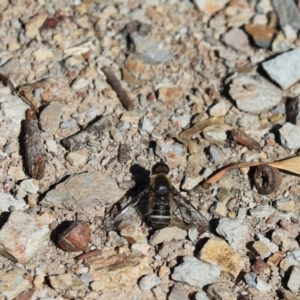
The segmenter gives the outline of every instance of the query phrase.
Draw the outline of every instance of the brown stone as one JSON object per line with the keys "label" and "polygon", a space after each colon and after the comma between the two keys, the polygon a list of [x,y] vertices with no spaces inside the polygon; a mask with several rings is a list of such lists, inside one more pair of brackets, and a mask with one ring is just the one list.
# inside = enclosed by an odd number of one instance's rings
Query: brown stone
{"label": "brown stone", "polygon": [[269,48],[273,39],[274,35],[278,32],[275,28],[269,26],[257,24],[246,24],[244,29],[253,39],[256,45],[263,48]]}
{"label": "brown stone", "polygon": [[158,91],[159,97],[158,95],[159,100],[163,101],[167,106],[170,106],[176,102],[180,100],[180,99],[183,95],[183,91],[181,88],[175,87],[161,87]]}

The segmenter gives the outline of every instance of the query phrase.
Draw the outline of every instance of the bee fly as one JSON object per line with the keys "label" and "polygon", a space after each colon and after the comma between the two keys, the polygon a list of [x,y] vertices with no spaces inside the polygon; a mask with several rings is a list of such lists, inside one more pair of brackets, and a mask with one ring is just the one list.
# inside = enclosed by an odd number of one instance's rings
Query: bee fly
{"label": "bee fly", "polygon": [[152,169],[152,175],[149,187],[125,204],[113,217],[115,224],[123,220],[132,208],[135,208],[143,197],[148,194],[148,221],[154,229],[160,229],[168,226],[172,223],[172,225],[194,225],[203,231],[207,230],[208,222],[204,216],[178,192],[171,183],[168,175],[169,171],[169,167],[163,163],[156,163]]}

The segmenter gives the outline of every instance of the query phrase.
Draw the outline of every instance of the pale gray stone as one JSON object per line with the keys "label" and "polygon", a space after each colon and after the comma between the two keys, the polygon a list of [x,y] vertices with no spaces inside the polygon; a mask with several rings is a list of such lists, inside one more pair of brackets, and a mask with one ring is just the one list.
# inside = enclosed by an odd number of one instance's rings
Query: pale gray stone
{"label": "pale gray stone", "polygon": [[188,298],[185,292],[185,291],[180,284],[176,283],[172,288],[168,298],[168,300],[188,300]]}
{"label": "pale gray stone", "polygon": [[250,46],[248,37],[244,30],[243,30],[239,28],[233,28],[223,34],[222,39],[226,44],[236,50],[242,51],[245,52],[249,51],[251,48]]}
{"label": "pale gray stone", "polygon": [[294,266],[290,274],[287,285],[290,290],[295,294],[298,293],[300,286],[300,279],[299,281],[300,275],[300,268],[295,266]]}
{"label": "pale gray stone", "polygon": [[244,276],[244,278],[247,284],[251,287],[255,287],[256,285],[256,274],[252,272],[248,272],[250,273],[246,273]]}
{"label": "pale gray stone", "polygon": [[209,300],[209,298],[208,298],[206,293],[204,291],[200,291],[195,294],[195,298],[193,299],[198,300]]}
{"label": "pale gray stone", "polygon": [[173,280],[185,283],[189,285],[194,286],[201,288],[206,285],[213,283],[217,280],[221,273],[221,270],[219,266],[204,262],[192,256],[184,256],[183,259],[183,263],[176,267],[175,268],[171,276]]}
{"label": "pale gray stone", "polygon": [[280,137],[281,142],[284,147],[286,147],[291,150],[300,148],[300,127],[299,127],[288,122],[287,122],[279,129]]}
{"label": "pale gray stone", "polygon": [[26,202],[22,199],[18,200],[14,198],[11,194],[0,192],[0,209],[2,212],[9,211],[10,206],[11,207],[14,207],[14,210],[23,210],[27,208],[27,206]]}
{"label": "pale gray stone", "polygon": [[258,205],[255,207],[251,209],[250,208],[250,213],[252,217],[263,218],[265,218],[271,216],[275,211],[275,209],[271,206],[267,204],[263,204],[265,205]]}
{"label": "pale gray stone", "polygon": [[156,231],[151,237],[149,241],[150,246],[151,245],[155,245],[165,242],[173,240],[182,240],[186,238],[187,232],[175,226],[171,226],[173,227],[167,227]]}
{"label": "pale gray stone", "polygon": [[272,290],[272,286],[268,284],[262,280],[258,277],[257,276],[257,280],[256,289],[262,293],[265,294],[271,291]]}
{"label": "pale gray stone", "polygon": [[276,57],[265,62],[262,65],[265,70],[270,77],[272,79],[279,84],[280,87],[284,90],[288,88],[297,82],[300,78],[300,62],[299,58],[300,54],[300,47],[293,50],[282,54],[277,56]]}
{"label": "pale gray stone", "polygon": [[153,131],[154,127],[152,124],[152,122],[146,117],[144,117],[142,121],[142,129],[150,133]]}
{"label": "pale gray stone", "polygon": [[42,205],[51,207],[66,208],[70,210],[84,209],[86,207],[93,207],[104,203],[108,203],[112,204],[118,201],[123,196],[124,192],[117,185],[114,179],[110,178],[109,176],[96,171],[79,174],[75,174],[56,186],[54,190],[49,191],[41,202]]}
{"label": "pale gray stone", "polygon": [[154,274],[149,274],[151,275],[146,275],[142,277],[138,284],[140,289],[143,291],[148,291],[155,287],[156,286],[160,284],[161,284],[162,280],[157,276]]}
{"label": "pale gray stone", "polygon": [[27,193],[33,194],[37,194],[37,193],[39,190],[38,180],[34,179],[26,179],[21,182],[20,187],[24,189]]}
{"label": "pale gray stone", "polygon": [[79,290],[83,288],[85,284],[83,281],[76,276],[68,273],[64,274],[54,275],[48,276],[48,278],[50,283],[53,288],[58,291],[65,290],[65,289],[72,290]]}
{"label": "pale gray stone", "polygon": [[89,84],[90,83],[89,79],[86,79],[82,77],[78,77],[74,82],[72,85],[72,89],[76,90],[77,91],[81,89],[86,88]]}

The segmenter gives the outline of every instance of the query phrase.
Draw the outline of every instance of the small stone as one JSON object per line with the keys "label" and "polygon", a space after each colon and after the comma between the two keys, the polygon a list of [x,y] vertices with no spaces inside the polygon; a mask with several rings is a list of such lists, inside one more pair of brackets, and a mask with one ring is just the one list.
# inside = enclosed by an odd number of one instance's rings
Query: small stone
{"label": "small stone", "polygon": [[228,211],[225,203],[221,202],[215,202],[211,207],[210,212],[218,215],[224,217],[226,216]]}
{"label": "small stone", "polygon": [[173,143],[172,139],[166,142],[162,140],[157,142],[158,145],[161,149],[161,154],[166,158],[168,166],[172,169],[174,169],[179,166],[184,166],[186,165],[186,161],[184,153],[184,149],[183,145],[177,143]]}
{"label": "small stone", "polygon": [[43,12],[33,17],[26,23],[26,27],[25,34],[28,38],[33,39],[39,34],[39,30],[40,28],[46,20],[48,16],[47,12]]}
{"label": "small stone", "polygon": [[158,91],[158,99],[160,100],[168,106],[170,106],[177,102],[181,99],[183,95],[183,91],[181,88],[175,87],[160,87]]}
{"label": "small stone", "polygon": [[139,58],[132,54],[130,54],[127,58],[124,64],[124,65],[126,68],[130,73],[132,75],[137,78],[141,77],[145,69],[145,66],[142,60],[138,59]]}
{"label": "small stone", "polygon": [[[107,175],[94,171],[83,173],[75,174],[56,186],[55,189],[49,191],[41,202],[42,205],[46,206],[62,208],[73,210],[83,209],[87,207],[94,207],[101,204],[106,203],[112,204],[123,196],[124,192],[117,185],[114,179],[111,178]],[[99,189],[99,182],[101,182],[101,189]]]}
{"label": "small stone", "polygon": [[268,267],[267,265],[262,258],[258,257],[260,258],[255,259],[255,261],[252,267],[252,271],[255,273],[261,273]]}
{"label": "small stone", "polygon": [[269,48],[274,37],[277,32],[278,31],[274,28],[270,26],[263,25],[257,24],[246,24],[244,28],[247,33],[252,37],[256,45],[256,46],[264,48]]}
{"label": "small stone", "polygon": [[271,250],[267,244],[265,242],[261,241],[256,241],[252,246],[258,255],[259,255],[263,258],[266,258],[270,256],[271,254]]}
{"label": "small stone", "polygon": [[234,49],[239,51],[248,52],[251,48],[250,46],[248,37],[242,29],[238,28],[233,28],[223,34],[222,39],[226,44]]}
{"label": "small stone", "polygon": [[280,228],[276,229],[275,229],[272,234],[272,242],[281,247],[283,251],[284,250],[289,250],[293,248],[298,248],[298,244],[296,240],[287,236],[287,232],[284,230]]}
{"label": "small stone", "polygon": [[257,115],[245,114],[240,118],[238,119],[237,124],[241,127],[243,127],[247,130],[251,129],[249,128],[258,129],[260,127],[259,118]]}
{"label": "small stone", "polygon": [[174,125],[175,126],[181,128],[183,128],[189,125],[190,123],[190,119],[191,119],[189,114],[182,114],[184,115],[177,116],[173,116],[172,115],[171,120]]}
{"label": "small stone", "polygon": [[150,248],[151,247],[147,244],[139,243],[135,243],[131,245],[131,248],[132,252],[138,253],[143,255],[147,255]]}
{"label": "small stone", "polygon": [[195,227],[193,227],[189,229],[188,232],[188,236],[191,241],[194,242],[197,240],[199,233],[197,228]]}
{"label": "small stone", "polygon": [[256,287],[256,277],[257,277],[255,273],[251,272],[247,273],[244,276],[244,278],[247,284],[251,287]]}
{"label": "small stone", "polygon": [[235,298],[237,297],[233,294],[232,290],[223,283],[214,283],[208,286],[206,293],[207,291],[207,295],[211,297],[211,299],[233,300],[237,299]]}
{"label": "small stone", "polygon": [[15,211],[16,210],[25,210],[27,206],[25,201],[22,199],[18,200],[14,198],[11,194],[0,192],[0,209],[2,212],[6,212],[10,211],[10,208],[13,207]]}
{"label": "small stone", "polygon": [[206,293],[204,291],[200,291],[195,294],[195,298],[193,299],[198,300],[209,300],[209,298],[208,298]]}
{"label": "small stone", "polygon": [[152,275],[146,275],[142,277],[138,284],[140,289],[143,291],[148,291],[155,287],[156,286],[160,284],[161,284],[162,280],[157,276],[154,274],[150,274]]}
{"label": "small stone", "polygon": [[186,238],[187,232],[175,226],[171,227],[167,227],[156,231],[151,237],[149,241],[150,246],[151,245],[156,245],[165,242],[173,240],[182,240]]}
{"label": "small stone", "polygon": [[22,168],[20,167],[16,167],[10,166],[12,167],[9,167],[8,173],[9,177],[16,181],[22,180],[27,178],[27,177]]}
{"label": "small stone", "polygon": [[82,77],[78,77],[74,82],[72,85],[72,89],[74,89],[76,91],[86,88],[89,84],[90,83],[89,79],[87,79]]}
{"label": "small stone", "polygon": [[38,180],[32,179],[26,179],[21,182],[20,187],[24,189],[27,193],[33,194],[37,194],[37,193],[39,190],[39,184]]}
{"label": "small stone", "polygon": [[281,260],[279,265],[281,269],[285,272],[286,272],[293,266],[299,266],[299,264],[295,258],[291,255],[287,255],[286,257]]}
{"label": "small stone", "polygon": [[199,10],[204,12],[205,14],[210,15],[214,14],[225,6],[229,0],[195,0],[195,3]]}
{"label": "small stone", "polygon": [[224,144],[227,139],[227,134],[228,128],[226,125],[222,126],[217,125],[213,125],[213,126],[206,127],[203,131],[203,136],[204,134],[205,139],[213,143],[220,144]]}
{"label": "small stone", "polygon": [[70,119],[72,120],[61,122],[63,123],[60,123],[59,127],[62,129],[71,129],[77,126],[77,123],[75,119]]}
{"label": "small stone", "polygon": [[39,122],[41,129],[51,135],[55,134],[59,127],[60,120],[62,115],[64,111],[65,106],[63,104],[59,103],[52,102],[47,106],[42,111],[40,115]]}
{"label": "small stone", "polygon": [[32,284],[29,279],[26,279],[25,272],[25,271],[20,268],[15,267],[13,270],[0,272],[0,297],[2,296],[1,295],[5,296],[5,300],[12,300],[14,299],[24,291],[31,288]]}
{"label": "small stone", "polygon": [[181,187],[184,190],[190,190],[192,189],[200,183],[203,179],[203,177],[199,175],[200,176],[192,177],[186,176],[184,179],[183,183]]}
{"label": "small stone", "polygon": [[209,151],[210,157],[213,163],[218,164],[222,163],[224,160],[223,154],[222,153],[218,148],[214,146],[210,146],[209,149]]}
{"label": "small stone", "polygon": [[278,252],[276,253],[275,253],[269,257],[267,261],[267,265],[274,269],[275,268],[277,268],[277,266],[283,258],[285,254],[283,253]]}
{"label": "small stone", "polygon": [[168,300],[188,300],[188,298],[185,292],[185,291],[180,284],[176,283],[172,288],[170,293],[168,297]]}
{"label": "small stone", "polygon": [[250,213],[252,217],[261,218],[266,218],[271,216],[275,211],[275,209],[271,206],[267,204],[263,204],[265,205],[258,205],[255,207],[251,209],[250,208]]}
{"label": "small stone", "polygon": [[143,229],[143,228],[140,224],[136,224],[135,220],[134,223],[129,221],[125,220],[118,226],[119,232],[120,230],[120,235],[126,239],[129,243],[136,243],[145,241],[147,239],[148,231]]}
{"label": "small stone", "polygon": [[127,111],[123,113],[120,119],[121,121],[130,123],[134,124],[138,124],[140,119],[140,115],[135,111]]}
{"label": "small stone", "polygon": [[256,289],[262,293],[266,294],[267,293],[271,291],[272,290],[272,286],[266,283],[259,278],[257,276],[257,280]]}
{"label": "small stone", "polygon": [[231,194],[227,188],[223,187],[221,187],[218,191],[216,197],[218,200],[219,201],[224,203],[227,204],[232,197],[233,199],[233,194]]}
{"label": "small stone", "polygon": [[54,216],[48,213],[44,213],[43,215],[29,215],[20,211],[13,211],[10,215],[8,221],[3,226],[0,232],[0,253],[17,262],[24,263],[28,262],[34,255],[43,242],[49,238],[50,230],[48,225],[55,220]]}
{"label": "small stone", "polygon": [[133,45],[135,49],[135,51],[139,58],[146,64],[153,64],[166,62],[172,59],[173,55],[163,49],[163,44],[161,43],[158,44],[147,37],[146,36],[142,36],[135,32],[134,32],[130,34],[130,40]]}
{"label": "small stone", "polygon": [[150,133],[153,131],[154,127],[151,122],[150,119],[149,119],[145,116],[142,121],[142,129]]}
{"label": "small stone", "polygon": [[69,163],[70,165],[77,166],[81,166],[85,165],[88,159],[88,153],[87,149],[81,149],[73,152],[69,152],[66,157],[66,159]]}
{"label": "small stone", "polygon": [[299,127],[288,122],[287,121],[279,130],[280,136],[280,140],[283,146],[286,147],[291,150],[300,148],[300,127]]}
{"label": "small stone", "polygon": [[210,238],[206,243],[202,249],[200,253],[200,259],[204,261],[209,263],[216,264],[221,267],[222,272],[229,275],[230,277],[235,278],[239,275],[240,271],[243,269],[244,265],[242,258],[236,253],[233,250],[226,242],[218,238]]}
{"label": "small stone", "polygon": [[300,277],[300,268],[295,266],[294,265],[291,272],[287,283],[287,287],[291,290],[292,293],[297,294],[299,290],[300,286],[299,275]]}
{"label": "small stone", "polygon": [[47,147],[47,151],[50,153],[55,154],[53,155],[57,155],[58,151],[57,144],[55,140],[47,140],[45,143]]}
{"label": "small stone", "polygon": [[230,104],[228,101],[221,100],[221,101],[212,106],[209,110],[209,112],[210,116],[214,117],[218,117],[225,116],[228,112],[230,108],[231,105]]}
{"label": "small stone", "polygon": [[274,204],[277,209],[285,212],[294,212],[295,210],[295,202],[292,200],[276,200]]}
{"label": "small stone", "polygon": [[41,98],[46,102],[53,102],[55,101],[64,103],[70,101],[72,96],[72,92],[70,87],[69,84],[69,79],[65,77],[62,77],[58,78],[51,78],[47,79],[47,84],[43,91],[41,95]]}
{"label": "small stone", "polygon": [[217,265],[204,262],[192,256],[183,256],[183,263],[176,267],[175,268],[171,276],[173,280],[185,283],[195,287],[201,288],[206,285],[213,283],[217,280],[220,275],[220,267]]}
{"label": "small stone", "polygon": [[66,290],[64,289],[78,290],[82,289],[85,285],[85,283],[76,276],[71,274],[70,274],[66,273],[68,274],[52,275],[48,276],[48,280],[49,280],[51,286],[57,291]]}
{"label": "small stone", "polygon": [[216,230],[221,236],[223,236],[230,245],[235,251],[245,246],[247,240],[248,230],[248,225],[246,221],[245,220],[224,218],[219,221],[219,222],[218,226]]}
{"label": "small stone", "polygon": [[245,75],[241,75],[232,81],[229,92],[230,95],[236,103],[237,107],[241,110],[245,112],[253,114],[257,114],[270,109],[275,106],[278,105],[281,100],[281,92],[274,86],[262,79],[261,77],[257,80]]}
{"label": "small stone", "polygon": [[46,48],[41,48],[37,50],[36,50],[33,55],[34,55],[36,61],[40,63],[51,59],[52,57],[53,59],[53,52],[50,50]]}
{"label": "small stone", "polygon": [[300,77],[300,61],[299,63],[300,47],[293,50],[276,56],[276,57],[265,62],[262,65],[264,69],[270,77],[272,79],[279,84],[282,89],[284,90],[288,88],[294,84],[299,81]]}

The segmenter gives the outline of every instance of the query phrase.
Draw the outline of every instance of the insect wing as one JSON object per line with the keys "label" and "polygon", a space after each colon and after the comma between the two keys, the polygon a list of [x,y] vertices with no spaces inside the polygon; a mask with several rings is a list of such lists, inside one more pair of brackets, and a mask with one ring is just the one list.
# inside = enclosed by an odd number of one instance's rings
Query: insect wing
{"label": "insect wing", "polygon": [[180,216],[183,222],[187,224],[194,224],[204,229],[205,230],[208,226],[208,222],[206,218],[184,197],[179,193],[173,185],[172,189],[174,197],[173,198],[176,205],[175,206],[174,213],[180,214]]}

